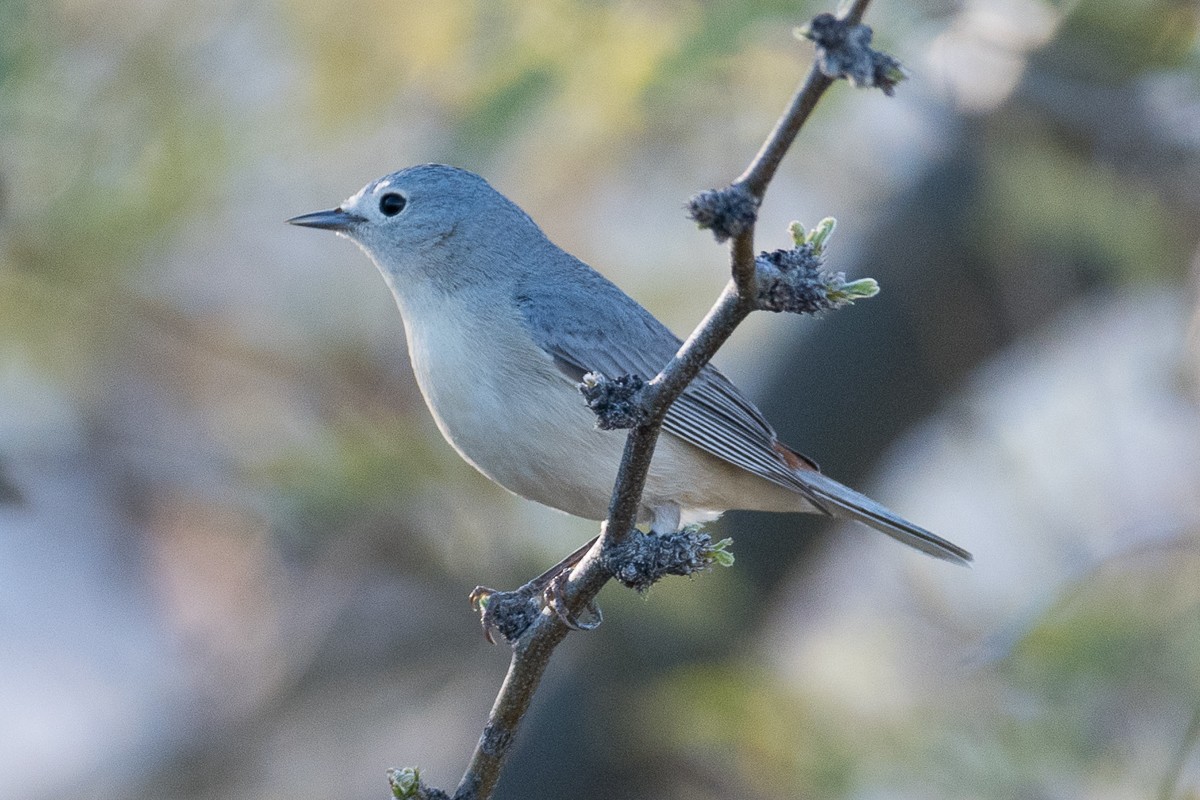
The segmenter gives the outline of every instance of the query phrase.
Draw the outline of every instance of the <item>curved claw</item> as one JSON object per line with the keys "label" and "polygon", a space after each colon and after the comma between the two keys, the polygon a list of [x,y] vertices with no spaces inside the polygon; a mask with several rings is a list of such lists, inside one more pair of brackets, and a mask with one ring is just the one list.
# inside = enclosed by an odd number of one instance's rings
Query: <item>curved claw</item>
{"label": "curved claw", "polygon": [[586,621],[580,621],[566,606],[565,588],[569,574],[568,569],[557,575],[548,583],[543,594],[543,600],[545,604],[568,629],[575,631],[588,631],[596,629],[603,622],[603,614],[594,601],[589,601],[585,610],[593,618]]}
{"label": "curved claw", "polygon": [[476,586],[469,595],[469,601],[472,609],[480,614],[480,621],[485,640],[490,644],[496,644],[491,631],[495,628],[494,622],[488,613],[488,600],[497,590],[482,586]]}
{"label": "curved claw", "polygon": [[498,590],[482,586],[476,586],[469,595],[468,599],[473,610],[480,612],[486,607],[487,599]]}

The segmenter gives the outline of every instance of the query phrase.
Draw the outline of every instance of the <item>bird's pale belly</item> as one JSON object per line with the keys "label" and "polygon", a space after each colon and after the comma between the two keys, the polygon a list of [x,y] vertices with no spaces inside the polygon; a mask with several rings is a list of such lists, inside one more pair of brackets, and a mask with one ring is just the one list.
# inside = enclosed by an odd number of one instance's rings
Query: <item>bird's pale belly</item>
{"label": "bird's pale belly", "polygon": [[[427,325],[424,336],[416,340],[409,325],[410,353],[418,383],[441,432],[457,451],[483,474],[518,495],[583,518],[604,519],[627,436],[625,431],[600,431],[573,381],[560,372],[547,355],[530,340],[519,337],[431,336]],[[798,496],[726,463],[669,434],[661,436],[643,497],[642,521],[699,521],[713,518],[731,507],[769,510],[797,510]],[[515,363],[524,365],[520,371],[500,368]]]}
{"label": "bird's pale belly", "polygon": [[582,517],[598,519],[604,518],[626,435],[622,432],[595,431],[593,416],[579,395],[562,375],[540,375],[503,390],[471,393],[476,402],[466,402],[462,394],[455,398],[425,396],[442,434],[466,460],[497,483],[524,497]]}
{"label": "bird's pale belly", "polygon": [[[414,337],[413,326],[409,326],[411,360],[420,388],[441,432],[458,452],[485,475],[515,493],[572,514],[595,519],[603,518],[625,439],[624,433],[595,431],[594,418],[577,390],[530,339],[477,336],[435,336],[426,329],[420,338]],[[466,323],[473,328],[486,328],[477,317]],[[522,369],[508,369],[512,364],[522,364]]]}

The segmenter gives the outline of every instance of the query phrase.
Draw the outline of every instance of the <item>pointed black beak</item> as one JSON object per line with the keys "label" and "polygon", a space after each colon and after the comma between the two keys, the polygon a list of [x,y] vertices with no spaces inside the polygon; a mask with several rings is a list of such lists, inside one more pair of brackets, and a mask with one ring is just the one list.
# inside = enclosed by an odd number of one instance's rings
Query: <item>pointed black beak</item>
{"label": "pointed black beak", "polygon": [[294,217],[287,220],[288,224],[335,231],[346,231],[358,223],[364,221],[362,217],[345,211],[339,207],[334,209],[315,212]]}

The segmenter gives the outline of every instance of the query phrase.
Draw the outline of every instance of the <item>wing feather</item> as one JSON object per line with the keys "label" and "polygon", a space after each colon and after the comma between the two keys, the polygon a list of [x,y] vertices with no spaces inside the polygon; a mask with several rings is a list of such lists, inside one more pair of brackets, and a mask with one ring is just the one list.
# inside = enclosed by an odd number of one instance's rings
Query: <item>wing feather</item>
{"label": "wing feather", "polygon": [[[820,473],[815,463],[780,443],[772,426],[750,400],[714,367],[707,365],[671,406],[664,421],[664,430],[720,459],[802,495],[816,509],[828,515],[852,517],[934,557],[965,564],[972,560],[969,552],[900,517],[869,498]],[[555,266],[571,272],[555,282],[553,270],[518,288],[515,301],[532,336],[569,380],[579,381],[586,372],[597,371],[610,378],[633,373],[649,381],[674,355],[683,343],[652,315],[605,278],[571,257]]]}
{"label": "wing feather", "polygon": [[[564,285],[581,286],[576,281],[564,281],[555,285],[533,284],[520,288],[515,299],[535,340],[569,379],[576,381],[591,370],[612,378],[632,373],[649,381],[675,354],[683,342],[666,327],[607,280],[590,270],[591,276],[577,298],[563,298]],[[777,434],[755,405],[715,368],[707,365],[669,409],[663,429],[704,451],[777,484],[794,489],[801,489],[792,471],[776,452]],[[558,293],[554,298],[547,297],[549,290]]]}

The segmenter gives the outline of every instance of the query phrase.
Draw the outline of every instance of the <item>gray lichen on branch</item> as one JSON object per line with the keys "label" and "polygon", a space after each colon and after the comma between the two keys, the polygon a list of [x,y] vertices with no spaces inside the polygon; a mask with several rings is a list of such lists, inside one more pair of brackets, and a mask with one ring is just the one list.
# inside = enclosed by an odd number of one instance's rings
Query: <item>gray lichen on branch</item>
{"label": "gray lichen on branch", "polygon": [[584,375],[579,387],[587,406],[597,415],[596,427],[601,430],[617,430],[633,428],[647,420],[646,397],[646,382],[638,375],[623,375],[610,378],[598,373],[589,373]]}
{"label": "gray lichen on branch", "polygon": [[711,230],[717,242],[721,243],[741,235],[749,230],[756,223],[759,200],[742,185],[736,184],[719,190],[715,189],[702,191],[691,198],[687,205],[689,215],[701,229]]}
{"label": "gray lichen on branch", "polygon": [[470,600],[472,605],[480,614],[482,626],[486,639],[494,644],[493,631],[500,633],[504,640],[511,642],[516,641],[529,627],[541,612],[540,589],[527,586],[511,592],[501,592],[478,587],[471,593]]}
{"label": "gray lichen on branch", "polygon": [[830,273],[823,269],[825,251],[836,225],[834,218],[826,218],[811,231],[806,232],[800,223],[793,223],[789,228],[796,247],[761,253],[755,258],[757,306],[761,310],[807,314],[813,314],[851,304],[856,300],[871,297],[878,293],[878,285],[871,277],[848,282],[843,272]]}
{"label": "gray lichen on branch", "polygon": [[869,47],[873,34],[871,27],[861,24],[855,24],[823,12],[797,31],[797,36],[813,41],[817,49],[816,63],[823,74],[832,79],[847,78],[854,86],[863,88],[878,87],[888,96],[894,95],[894,86],[908,76],[902,64],[894,57]]}
{"label": "gray lichen on branch", "polygon": [[733,564],[733,554],[728,548],[733,540],[725,539],[716,543],[697,526],[689,526],[677,532],[660,534],[635,531],[605,551],[603,560],[615,579],[627,587],[643,593],[659,580],[669,575],[688,576],[708,569],[715,563],[728,566]]}

